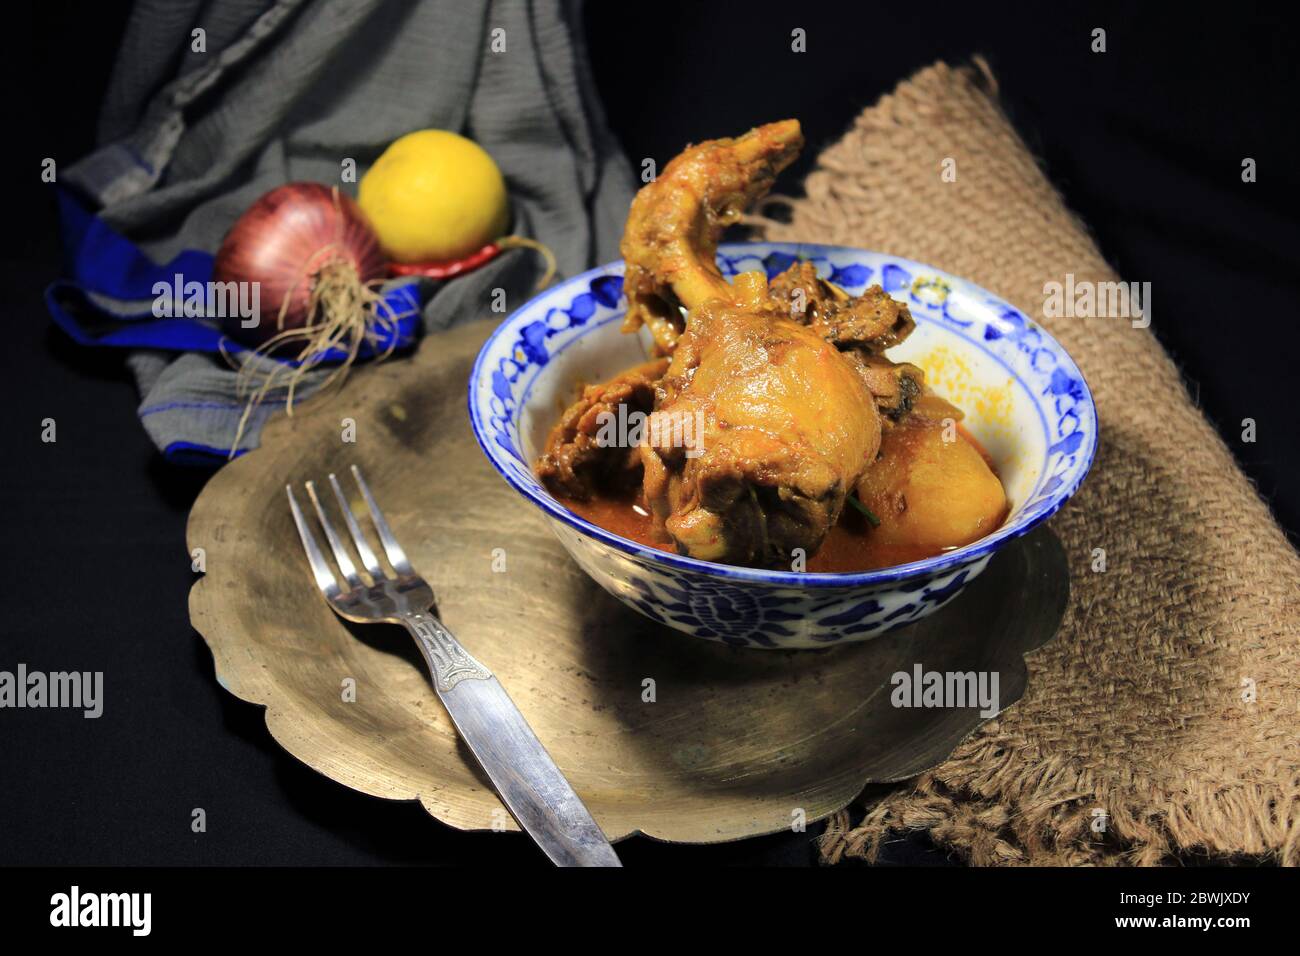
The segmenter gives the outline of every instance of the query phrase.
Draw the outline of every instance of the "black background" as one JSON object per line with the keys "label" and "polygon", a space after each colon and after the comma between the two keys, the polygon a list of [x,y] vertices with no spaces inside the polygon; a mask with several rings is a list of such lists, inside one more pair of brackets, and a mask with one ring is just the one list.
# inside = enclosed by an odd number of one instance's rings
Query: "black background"
{"label": "black background", "polygon": [[[192,580],[184,544],[184,517],[207,475],[164,464],[133,417],[138,398],[117,354],[80,350],[51,327],[40,292],[60,271],[51,189],[38,180],[43,157],[70,163],[93,147],[96,111],[126,18],[124,5],[44,0],[7,4],[1,61],[5,141],[0,157],[12,201],[0,237],[0,315],[8,334],[0,351],[4,606],[0,611],[0,669],[103,670],[108,706],[99,721],[63,711],[0,711],[0,863],[499,863],[542,867],[542,858],[520,836],[455,833],[414,806],[373,800],[326,780],[282,752],[265,733],[260,711],[219,690],[206,647],[189,626],[185,599]],[[987,55],[1011,119],[1124,278],[1153,283],[1154,330],[1179,363],[1191,390],[1295,540],[1300,524],[1293,366],[1300,243],[1294,27],[1269,5],[984,5],[592,3],[584,16],[593,67],[612,124],[630,160],[670,158],[687,141],[732,133],[777,117],[800,116],[810,143],[802,162],[782,180],[791,192],[821,146],[836,139],[856,113],[911,72],[938,59]],[[720,847],[675,847],[635,838],[619,847],[627,864],[811,863],[816,855],[807,835],[784,835]],[[888,862],[945,862],[945,855],[916,837],[889,847]],[[807,30],[808,53],[790,53],[790,30]],[[1107,53],[1089,52],[1093,27],[1107,29]],[[40,442],[40,421],[58,421],[58,443]],[[1257,160],[1258,182],[1241,183],[1242,158]],[[1242,444],[1241,419],[1258,422],[1258,442]],[[207,811],[207,833],[190,833],[194,807]]]}

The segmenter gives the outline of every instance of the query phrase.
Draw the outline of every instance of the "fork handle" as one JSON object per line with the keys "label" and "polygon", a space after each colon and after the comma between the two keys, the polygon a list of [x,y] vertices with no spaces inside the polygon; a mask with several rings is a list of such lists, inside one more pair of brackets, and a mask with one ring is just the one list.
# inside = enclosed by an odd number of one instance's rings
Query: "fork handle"
{"label": "fork handle", "polygon": [[459,734],[491,782],[503,804],[556,865],[617,867],[621,865],[606,836],[509,696],[487,668],[468,653],[432,613],[414,612],[402,615],[402,621],[416,639],[429,666],[437,692]]}
{"label": "fork handle", "polygon": [[490,670],[466,651],[445,626],[432,613],[422,612],[409,612],[402,616],[402,621],[415,639],[428,666],[437,691],[441,694],[448,692],[464,680],[490,680],[493,676]]}

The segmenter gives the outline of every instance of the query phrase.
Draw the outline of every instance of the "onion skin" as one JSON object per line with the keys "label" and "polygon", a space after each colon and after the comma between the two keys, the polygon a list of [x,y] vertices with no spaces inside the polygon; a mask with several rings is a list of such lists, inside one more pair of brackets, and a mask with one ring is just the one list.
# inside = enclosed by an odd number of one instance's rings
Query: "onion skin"
{"label": "onion skin", "polygon": [[[354,200],[330,187],[318,183],[296,182],[280,186],[263,195],[239,218],[226,235],[215,259],[213,278],[215,282],[259,282],[260,321],[256,327],[243,328],[241,316],[222,317],[223,330],[235,340],[253,347],[259,346],[284,329],[302,328],[307,322],[313,277],[326,262],[346,260],[355,268],[361,284],[385,277],[387,262],[371,224]],[[289,300],[281,324],[281,313],[287,295]]]}

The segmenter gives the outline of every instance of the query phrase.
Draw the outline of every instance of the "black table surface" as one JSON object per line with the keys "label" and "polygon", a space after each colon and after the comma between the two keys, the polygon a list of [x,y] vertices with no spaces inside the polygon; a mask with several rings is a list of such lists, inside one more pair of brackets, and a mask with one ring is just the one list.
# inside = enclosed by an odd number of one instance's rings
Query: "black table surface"
{"label": "black table surface", "polygon": [[[72,161],[92,146],[95,110],[125,18],[122,9],[60,2],[19,4],[6,38],[7,128],[17,133],[2,156],[19,202],[0,245],[0,301],[9,339],[0,353],[4,579],[0,667],[104,672],[106,709],[96,721],[68,711],[0,710],[0,863],[135,864],[499,863],[541,867],[542,857],[518,835],[464,834],[437,823],[417,806],[371,799],[323,778],[279,749],[265,732],[261,712],[218,688],[207,648],[189,625],[186,602],[193,576],[183,540],[186,515],[208,474],[165,464],[134,419],[138,398],[118,353],[80,349],[51,327],[41,291],[60,271],[52,197],[38,176],[41,157]],[[1203,16],[1167,21],[1162,8],[1118,6],[993,17],[960,7],[938,16],[924,9],[803,7],[750,3],[743,17],[719,5],[660,3],[631,36],[617,4],[593,4],[584,17],[593,66],[609,118],[631,161],[672,156],[685,143],[787,115],[801,116],[811,142],[787,189],[858,111],[911,71],[937,59],[987,54],[1011,118],[1126,279],[1153,282],[1154,331],[1178,361],[1193,394],[1295,540],[1300,518],[1291,352],[1300,244],[1290,30],[1267,11],[1238,3],[1208,31]],[[619,846],[628,865],[809,864],[816,860],[811,834],[786,834],[714,847],[669,846],[638,838]],[[917,836],[890,845],[884,862],[946,863],[948,855]],[[792,28],[806,29],[808,52],[798,59],[788,49]],[[1091,29],[1107,28],[1108,52],[1090,53]],[[1257,160],[1258,182],[1241,182],[1242,158]],[[189,823],[196,808],[206,811],[207,832],[194,834]],[[41,422],[57,422],[57,443],[41,442]],[[1242,443],[1244,418],[1256,420],[1257,442]]]}

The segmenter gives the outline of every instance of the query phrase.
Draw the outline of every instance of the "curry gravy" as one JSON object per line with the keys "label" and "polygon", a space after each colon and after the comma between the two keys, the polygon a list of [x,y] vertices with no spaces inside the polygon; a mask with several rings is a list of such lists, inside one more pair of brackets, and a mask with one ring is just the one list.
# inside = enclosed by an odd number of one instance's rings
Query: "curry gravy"
{"label": "curry gravy", "polygon": [[[858,572],[894,566],[928,558],[956,548],[934,548],[923,545],[881,541],[872,536],[873,527],[865,515],[850,503],[846,503],[836,525],[832,527],[817,552],[807,559],[807,572],[834,573]],[[584,519],[608,531],[646,546],[669,552],[676,551],[671,539],[657,536],[652,516],[639,501],[639,491],[620,496],[596,496],[586,501],[559,498],[560,503]],[[959,438],[973,446],[996,476],[992,459],[974,437],[958,424]],[[1005,521],[1005,510],[998,521],[985,529],[975,540],[993,531]]]}

